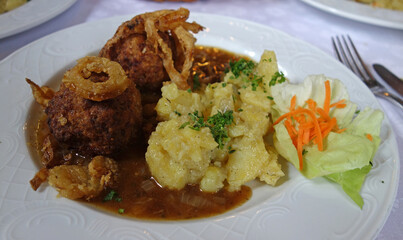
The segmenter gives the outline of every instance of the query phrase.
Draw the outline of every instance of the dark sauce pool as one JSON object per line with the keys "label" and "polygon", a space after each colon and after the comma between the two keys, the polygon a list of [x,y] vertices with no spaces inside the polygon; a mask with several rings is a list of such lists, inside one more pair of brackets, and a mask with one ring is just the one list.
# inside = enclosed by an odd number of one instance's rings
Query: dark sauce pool
{"label": "dark sauce pool", "polygon": [[120,182],[118,186],[115,190],[117,194],[111,201],[104,201],[107,192],[97,198],[90,201],[90,203],[102,209],[116,213],[124,214],[125,216],[148,219],[165,219],[172,220],[197,218],[213,216],[227,211],[243,203],[249,199],[251,195],[251,191],[249,187],[242,187],[241,191],[233,192],[222,190],[214,194],[201,192],[197,185],[192,186],[188,185],[183,190],[170,190],[165,188],[161,188],[158,184],[152,177],[144,158],[146,147],[137,147],[123,153],[117,158],[120,171]]}
{"label": "dark sauce pool", "polygon": [[[99,196],[88,201],[84,200],[79,200],[97,208],[108,212],[134,218],[154,220],[181,220],[208,217],[220,214],[241,205],[251,197],[252,193],[251,189],[247,186],[243,186],[240,191],[232,192],[223,189],[216,193],[206,193],[201,191],[198,185],[189,185],[181,190],[170,190],[161,187],[150,174],[145,158],[145,154],[147,147],[147,143],[144,138],[143,142],[137,142],[135,146],[131,146],[117,155],[113,157],[119,165],[119,183],[117,187],[113,189],[105,189]],[[198,75],[201,83],[215,82],[219,80],[230,60],[234,61],[240,58],[241,56],[216,48],[199,46],[195,50],[195,57],[192,75]],[[28,146],[33,157],[39,164],[41,155],[41,144],[45,135],[49,133],[46,122],[46,118],[39,107],[34,107],[31,111],[30,118],[27,123]],[[90,161],[82,157],[75,156],[79,159],[76,162],[81,164]]]}

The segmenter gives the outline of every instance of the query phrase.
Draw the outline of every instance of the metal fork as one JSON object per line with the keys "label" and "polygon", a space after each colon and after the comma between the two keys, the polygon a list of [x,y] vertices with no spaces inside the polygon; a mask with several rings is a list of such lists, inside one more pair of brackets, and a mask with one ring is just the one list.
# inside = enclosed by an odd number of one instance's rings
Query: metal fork
{"label": "metal fork", "polygon": [[347,34],[348,43],[345,36],[341,36],[342,41],[338,36],[331,38],[334,49],[338,59],[342,63],[353,71],[368,87],[375,95],[386,99],[398,105],[403,106],[403,101],[397,96],[387,91],[385,87],[377,81],[375,79],[364,63],[353,42]]}

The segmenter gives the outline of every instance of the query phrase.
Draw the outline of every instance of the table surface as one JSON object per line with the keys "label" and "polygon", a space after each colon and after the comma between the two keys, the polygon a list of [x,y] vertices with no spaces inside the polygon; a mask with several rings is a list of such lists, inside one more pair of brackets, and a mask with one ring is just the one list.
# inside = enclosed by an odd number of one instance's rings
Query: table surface
{"label": "table surface", "polygon": [[[144,0],[78,0],[73,6],[58,16],[38,26],[26,31],[0,40],[0,61],[21,47],[49,34],[74,25],[114,16],[130,14],[169,8],[176,9],[182,6],[187,8],[192,12],[210,13],[244,19],[263,24],[278,29],[319,48],[330,55],[334,55],[331,43],[330,36],[349,34],[354,41],[362,57],[369,66],[375,63],[381,63],[388,67],[398,76],[403,77],[403,30],[399,30],[362,23],[325,12],[306,4],[299,0],[200,0],[192,3],[170,2],[156,2]],[[399,205],[403,198],[403,179],[400,178],[399,189],[390,216],[376,239],[403,239],[403,212]],[[400,161],[403,155],[403,113],[402,109],[385,100],[377,98],[379,102],[390,121],[395,133],[399,149]],[[403,164],[399,164],[402,172]],[[377,78],[377,73],[373,73]]]}

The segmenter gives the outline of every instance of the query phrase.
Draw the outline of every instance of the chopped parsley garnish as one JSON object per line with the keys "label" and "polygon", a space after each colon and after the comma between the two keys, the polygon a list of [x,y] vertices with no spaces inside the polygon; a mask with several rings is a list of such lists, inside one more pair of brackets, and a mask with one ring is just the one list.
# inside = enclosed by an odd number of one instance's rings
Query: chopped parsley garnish
{"label": "chopped parsley garnish", "polygon": [[179,116],[183,115],[179,112],[175,110],[175,111],[173,112]]}
{"label": "chopped parsley garnish", "polygon": [[[242,58],[238,61],[232,62],[231,59],[229,63],[231,72],[233,73],[236,78],[238,78],[241,74],[242,73],[248,76],[248,75],[252,74],[255,67],[255,64],[252,60],[248,61]],[[226,73],[227,72],[230,70],[226,69]]]}
{"label": "chopped parsley garnish", "polygon": [[256,75],[253,75],[252,80],[251,78],[251,82],[252,90],[255,91],[256,91],[257,88],[262,81],[263,79],[263,77],[260,77]]}
{"label": "chopped parsley garnish", "polygon": [[223,113],[219,111],[219,112],[212,116],[210,116],[205,122],[203,115],[200,116],[197,110],[192,113],[187,114],[191,119],[193,123],[187,122],[181,125],[180,128],[181,129],[185,128],[187,125],[191,125],[188,127],[194,130],[199,131],[204,127],[208,127],[212,134],[215,141],[219,144],[219,148],[222,149],[225,144],[229,139],[227,126],[231,125],[233,122],[233,111],[231,110]]}
{"label": "chopped parsley garnish", "polygon": [[193,90],[198,90],[200,87],[199,74],[196,73],[193,77]]}
{"label": "chopped parsley garnish", "polygon": [[190,122],[186,122],[182,124],[179,128],[179,129],[183,129],[184,128],[188,125],[190,124]]}
{"label": "chopped parsley garnish", "polygon": [[360,112],[360,110],[358,110],[354,112],[356,113],[354,114],[359,114]]}
{"label": "chopped parsley garnish", "polygon": [[118,211],[119,214],[123,214],[124,213],[124,209],[123,208],[119,208]]}
{"label": "chopped parsley garnish", "polygon": [[[243,81],[250,83],[253,91],[256,91],[258,86],[263,82],[263,77],[259,76],[254,73],[256,66],[256,64],[252,61],[248,61],[242,58],[238,61],[232,62],[231,60],[229,64],[230,65],[230,69],[234,76],[233,77],[237,78],[241,76],[241,74],[244,74],[247,78]],[[242,86],[243,88],[247,88],[247,86]],[[228,72],[229,70],[225,71]]]}
{"label": "chopped parsley garnish", "polygon": [[114,196],[118,194],[113,190],[111,190],[105,197],[103,201],[104,201],[104,202],[113,200]]}
{"label": "chopped parsley garnish", "polygon": [[189,93],[193,92],[192,91],[191,88],[187,89],[188,94]]}
{"label": "chopped parsley garnish", "polygon": [[222,83],[222,87],[226,87],[227,83],[223,82],[225,83]]}
{"label": "chopped parsley garnish", "polygon": [[268,99],[273,100],[273,97],[269,96],[267,96]]}
{"label": "chopped parsley garnish", "polygon": [[105,202],[115,200],[117,202],[121,202],[122,200],[121,196],[120,198],[117,192],[113,190],[112,190],[104,197],[103,201]]}
{"label": "chopped parsley garnish", "polygon": [[237,150],[233,149],[232,150],[232,146],[229,146],[228,149],[228,153],[231,154],[235,152]]}
{"label": "chopped parsley garnish", "polygon": [[244,109],[240,108],[239,107],[238,112],[242,112],[243,110]]}
{"label": "chopped parsley garnish", "polygon": [[304,149],[303,148],[302,155],[306,155],[304,154],[308,153],[308,151]]}
{"label": "chopped parsley garnish", "polygon": [[281,83],[285,82],[286,78],[285,79],[284,73],[280,72],[275,72],[277,73],[274,73],[269,83],[269,86],[273,86],[277,83]]}
{"label": "chopped parsley garnish", "polygon": [[219,145],[220,150],[229,139],[227,126],[231,125],[233,122],[233,111],[231,110],[223,113],[222,112],[218,112],[218,113],[208,118],[207,123],[209,124],[208,128],[209,127],[213,136],[215,140]]}
{"label": "chopped parsley garnish", "polygon": [[204,118],[202,114],[201,116],[197,115],[199,114],[197,110],[195,112],[187,114],[189,115],[191,119],[194,123],[190,128],[197,131],[200,131],[201,128],[206,126],[204,122]]}

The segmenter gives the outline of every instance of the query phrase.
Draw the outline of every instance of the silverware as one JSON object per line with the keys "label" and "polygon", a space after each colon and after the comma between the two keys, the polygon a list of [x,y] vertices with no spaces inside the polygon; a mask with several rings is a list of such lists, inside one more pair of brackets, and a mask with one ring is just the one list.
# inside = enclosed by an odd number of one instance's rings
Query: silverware
{"label": "silverware", "polygon": [[387,69],[387,68],[380,64],[373,64],[373,67],[380,77],[395,90],[402,96],[403,96],[403,81]]}
{"label": "silverware", "polygon": [[364,63],[351,39],[347,34],[348,43],[345,36],[341,36],[342,42],[339,37],[331,38],[332,40],[333,47],[340,62],[341,62],[356,74],[367,86],[371,90],[374,95],[387,99],[403,108],[403,100],[398,97],[392,93],[388,92],[384,86],[375,80],[375,79]]}

